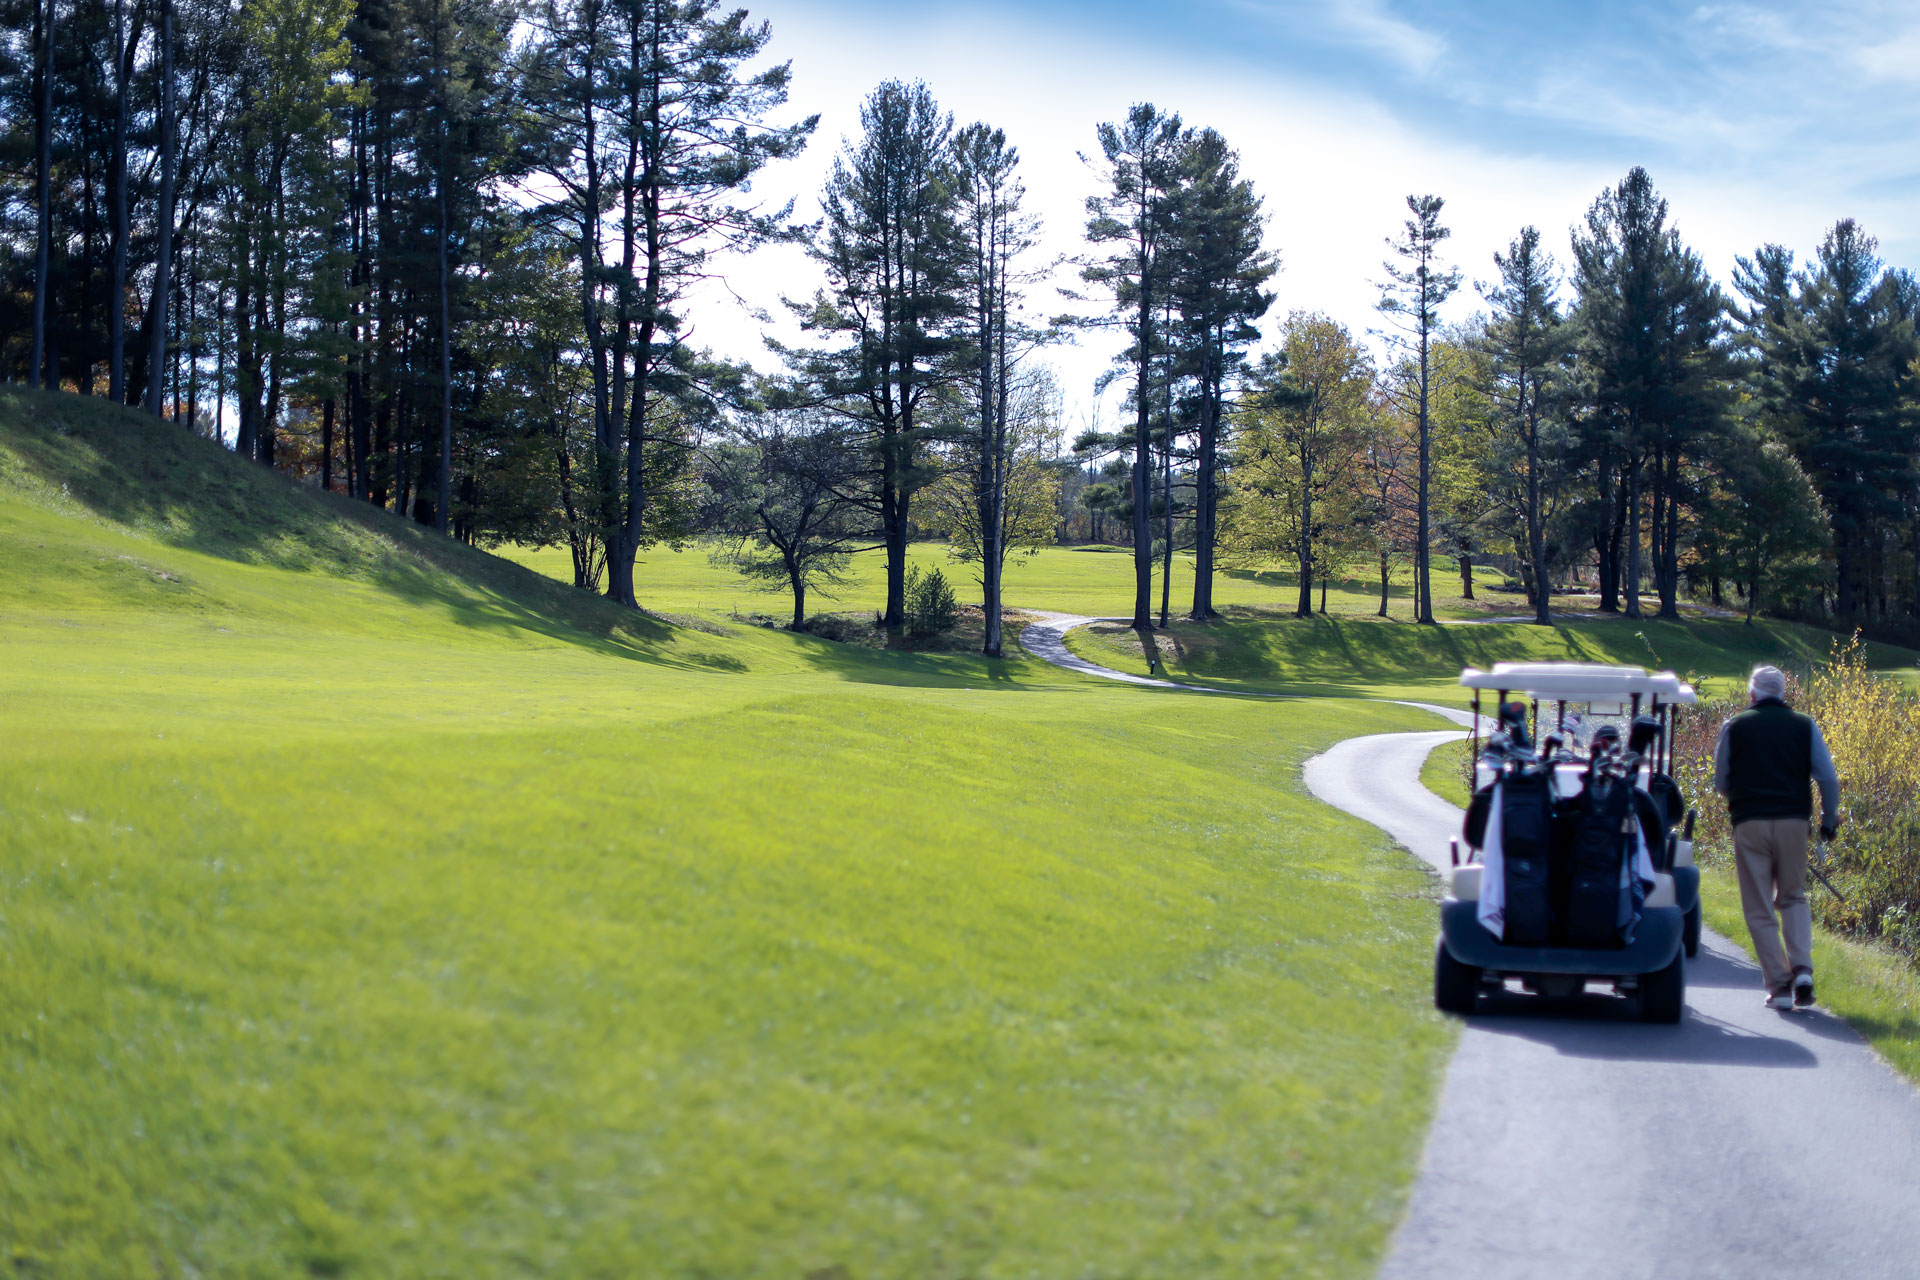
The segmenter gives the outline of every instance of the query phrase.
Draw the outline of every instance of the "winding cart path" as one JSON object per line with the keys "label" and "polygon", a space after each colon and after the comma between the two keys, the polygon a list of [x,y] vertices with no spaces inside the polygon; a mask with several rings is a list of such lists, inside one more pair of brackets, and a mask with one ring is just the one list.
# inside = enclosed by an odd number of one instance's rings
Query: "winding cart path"
{"label": "winding cart path", "polygon": [[[1781,1014],[1762,1008],[1758,971],[1737,947],[1710,932],[1688,970],[1688,1013],[1677,1028],[1642,1025],[1624,1000],[1596,994],[1558,1000],[1500,996],[1467,1023],[1449,1068],[1408,1209],[1380,1274],[1386,1280],[1609,1280],[1667,1278],[1906,1280],[1920,1274],[1920,1093],[1883,1063],[1850,1027],[1824,1012]],[[1305,765],[1305,783],[1318,798],[1379,827],[1438,870],[1446,866],[1461,812],[1420,785],[1420,768],[1431,749],[1464,735],[1453,730],[1350,738]],[[1067,653],[1061,637],[1082,620],[1056,614],[1026,646],[1039,657],[1104,678],[1180,688],[1108,670]],[[1458,724],[1470,724],[1467,712],[1428,707]]]}

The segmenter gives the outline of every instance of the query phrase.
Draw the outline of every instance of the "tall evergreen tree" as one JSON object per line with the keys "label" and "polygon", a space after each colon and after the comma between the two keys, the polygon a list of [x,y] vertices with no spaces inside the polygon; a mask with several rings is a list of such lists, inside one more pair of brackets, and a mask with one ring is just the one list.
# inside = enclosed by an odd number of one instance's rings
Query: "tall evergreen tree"
{"label": "tall evergreen tree", "polygon": [[1128,331],[1131,344],[1117,359],[1133,373],[1132,405],[1134,417],[1131,495],[1135,572],[1134,628],[1152,628],[1152,416],[1157,362],[1162,341],[1157,324],[1168,284],[1167,239],[1180,182],[1181,119],[1144,103],[1134,105],[1124,123],[1102,123],[1098,129],[1102,191],[1087,200],[1086,238],[1091,245],[1107,248],[1106,256],[1082,267],[1082,279],[1108,292],[1114,320]]}
{"label": "tall evergreen tree", "polygon": [[827,274],[827,288],[794,309],[808,330],[838,338],[840,345],[797,354],[798,362],[821,396],[858,424],[868,443],[867,493],[887,556],[884,625],[896,631],[905,624],[906,558],[913,496],[939,474],[930,449],[952,427],[935,410],[935,398],[967,377],[962,320],[970,303],[962,274],[963,250],[956,215],[950,144],[952,123],[924,84],[886,81],[876,88],[861,108],[862,134],[837,157],[823,196],[824,227],[811,252]]}
{"label": "tall evergreen tree", "polygon": [[[1625,480],[1613,502],[1626,557],[1621,579],[1628,618],[1641,618],[1643,489],[1650,469],[1654,502],[1651,530],[1661,615],[1677,616],[1677,549],[1682,458],[1692,441],[1713,428],[1721,408],[1716,363],[1724,301],[1697,258],[1666,223],[1668,208],[1643,168],[1634,167],[1618,186],[1603,192],[1587,214],[1585,230],[1574,235],[1581,363],[1597,431],[1593,438],[1603,496],[1617,473]],[[1617,540],[1611,533],[1603,543],[1602,610],[1614,607],[1604,562]]]}
{"label": "tall evergreen tree", "polygon": [[1914,490],[1916,429],[1914,361],[1920,354],[1910,309],[1904,305],[1900,276],[1884,271],[1875,240],[1847,218],[1828,231],[1809,270],[1790,276],[1791,255],[1776,246],[1765,246],[1752,261],[1742,260],[1736,282],[1751,304],[1743,313],[1748,339],[1758,358],[1750,370],[1762,405],[1813,478],[1832,521],[1836,562],[1835,609],[1845,619],[1874,611],[1876,589],[1880,530],[1898,525]]}
{"label": "tall evergreen tree", "polygon": [[1482,290],[1492,310],[1484,335],[1489,383],[1483,390],[1498,404],[1499,444],[1490,460],[1495,471],[1518,471],[1518,499],[1536,623],[1550,624],[1550,583],[1546,539],[1561,442],[1549,407],[1571,346],[1556,298],[1558,279],[1553,256],[1541,248],[1538,229],[1528,226],[1494,260],[1500,279]]}
{"label": "tall evergreen tree", "polygon": [[1387,242],[1397,259],[1382,264],[1387,277],[1378,307],[1399,329],[1416,371],[1413,384],[1418,441],[1414,582],[1416,622],[1435,624],[1430,582],[1432,457],[1431,402],[1431,344],[1440,308],[1461,284],[1460,271],[1439,265],[1439,246],[1452,233],[1438,221],[1445,203],[1441,197],[1408,195],[1406,202],[1412,216],[1405,222],[1402,239]]}
{"label": "tall evergreen tree", "polygon": [[160,15],[157,33],[160,45],[160,87],[157,107],[161,178],[155,218],[158,237],[149,312],[149,352],[147,364],[147,411],[158,418],[163,412],[169,309],[172,298],[173,245],[178,147],[174,73],[174,0],[160,0]]}
{"label": "tall evergreen tree", "polygon": [[1185,135],[1180,154],[1181,175],[1169,244],[1168,296],[1178,317],[1179,370],[1189,381],[1188,412],[1195,428],[1193,533],[1195,562],[1194,596],[1189,618],[1201,622],[1218,616],[1213,604],[1222,440],[1229,417],[1226,411],[1227,394],[1245,363],[1247,346],[1260,338],[1255,323],[1269,310],[1275,296],[1265,288],[1279,268],[1279,257],[1262,246],[1265,218],[1262,199],[1239,171],[1239,158],[1218,132],[1207,129]]}
{"label": "tall evergreen tree", "polygon": [[47,317],[51,281],[53,116],[54,56],[57,0],[45,0],[44,12],[36,5],[35,20],[38,49],[38,91],[35,116],[37,132],[36,163],[36,242],[31,349],[28,380],[30,385],[54,386],[47,353]]}
{"label": "tall evergreen tree", "polygon": [[1025,188],[1018,176],[1019,155],[1002,131],[977,122],[958,131],[953,138],[952,174],[956,201],[956,223],[963,245],[959,278],[967,294],[966,357],[973,367],[968,389],[972,400],[973,426],[960,442],[958,461],[969,479],[974,510],[971,526],[978,530],[985,633],[982,652],[997,659],[1002,653],[1002,578],[1009,545],[1009,487],[1023,442],[1012,420],[1017,377],[1024,355],[1043,337],[1018,318],[1023,292],[1033,277],[1019,261],[1037,245],[1039,220],[1023,211]]}

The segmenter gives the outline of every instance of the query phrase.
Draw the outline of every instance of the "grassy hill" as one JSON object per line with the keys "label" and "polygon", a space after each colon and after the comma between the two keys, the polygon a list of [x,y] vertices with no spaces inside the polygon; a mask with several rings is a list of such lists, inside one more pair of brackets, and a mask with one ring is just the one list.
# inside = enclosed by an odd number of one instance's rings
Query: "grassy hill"
{"label": "grassy hill", "polygon": [[1428,880],[1366,827],[1305,799],[1299,761],[1339,736],[1429,723],[1402,706],[1200,699],[1107,686],[1030,661],[879,653],[713,620],[686,627],[618,610],[521,567],[286,481],[149,419],[82,400],[3,390],[0,401],[0,1248],[18,1274],[893,1276],[1367,1274],[1412,1172],[1450,1029],[1427,1011]]}

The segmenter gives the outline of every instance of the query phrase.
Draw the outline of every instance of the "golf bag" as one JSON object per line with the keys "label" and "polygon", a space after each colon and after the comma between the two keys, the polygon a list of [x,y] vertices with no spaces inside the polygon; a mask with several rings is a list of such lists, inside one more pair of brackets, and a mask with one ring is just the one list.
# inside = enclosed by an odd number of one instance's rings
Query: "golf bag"
{"label": "golf bag", "polygon": [[1512,945],[1546,945],[1552,938],[1552,866],[1555,859],[1554,800],[1550,777],[1546,770],[1511,770],[1501,779],[1501,835],[1505,892],[1503,941]]}
{"label": "golf bag", "polygon": [[1630,940],[1644,897],[1644,888],[1628,869],[1636,847],[1636,789],[1630,781],[1600,777],[1591,772],[1580,798],[1568,806],[1564,826],[1566,888],[1564,930],[1566,944],[1583,947],[1617,947]]}

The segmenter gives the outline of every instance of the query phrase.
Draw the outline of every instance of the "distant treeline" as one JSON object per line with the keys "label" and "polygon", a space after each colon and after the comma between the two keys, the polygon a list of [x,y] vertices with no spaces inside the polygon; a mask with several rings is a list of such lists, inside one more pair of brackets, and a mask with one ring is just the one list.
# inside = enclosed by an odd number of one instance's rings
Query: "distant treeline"
{"label": "distant treeline", "polygon": [[[752,179],[808,145],[816,123],[787,109],[789,73],[764,22],[694,0],[0,0],[0,369],[6,377],[141,405],[272,466],[475,541],[568,545],[579,585],[634,605],[633,557],[644,546],[719,533],[742,570],[790,588],[801,624],[807,590],[874,543],[888,559],[886,625],[903,624],[907,539],[933,529],[983,568],[989,652],[998,652],[998,572],[1008,556],[1074,530],[1134,547],[1136,623],[1178,612],[1209,618],[1216,565],[1276,555],[1299,564],[1301,613],[1331,574],[1378,573],[1413,568],[1415,618],[1432,621],[1432,556],[1510,563],[1543,622],[1554,590],[1591,582],[1605,609],[1672,614],[1688,594],[1906,633],[1920,620],[1920,468],[1915,468],[1918,286],[1852,221],[1839,221],[1803,264],[1782,246],[1760,246],[1722,290],[1682,239],[1643,169],[1599,194],[1558,260],[1531,227],[1475,272],[1484,306],[1463,325],[1438,319],[1463,276],[1448,260],[1442,199],[1409,196],[1404,232],[1389,244],[1380,309],[1392,338],[1382,359],[1336,317],[1273,309],[1278,250],[1264,243],[1265,211],[1227,139],[1147,105],[1088,131],[1096,187],[1074,263],[1042,261],[1015,149],[992,123],[955,124],[924,85],[881,82],[837,157],[815,212],[757,204]],[[752,254],[773,243],[802,244],[819,268],[818,292],[788,303],[804,334],[769,378],[691,346],[688,300],[704,281],[752,270]],[[1125,413],[1059,453],[1060,409],[1045,350],[1071,331],[1111,346]],[[1174,603],[1167,588],[1175,548],[1195,554],[1194,597]]]}

